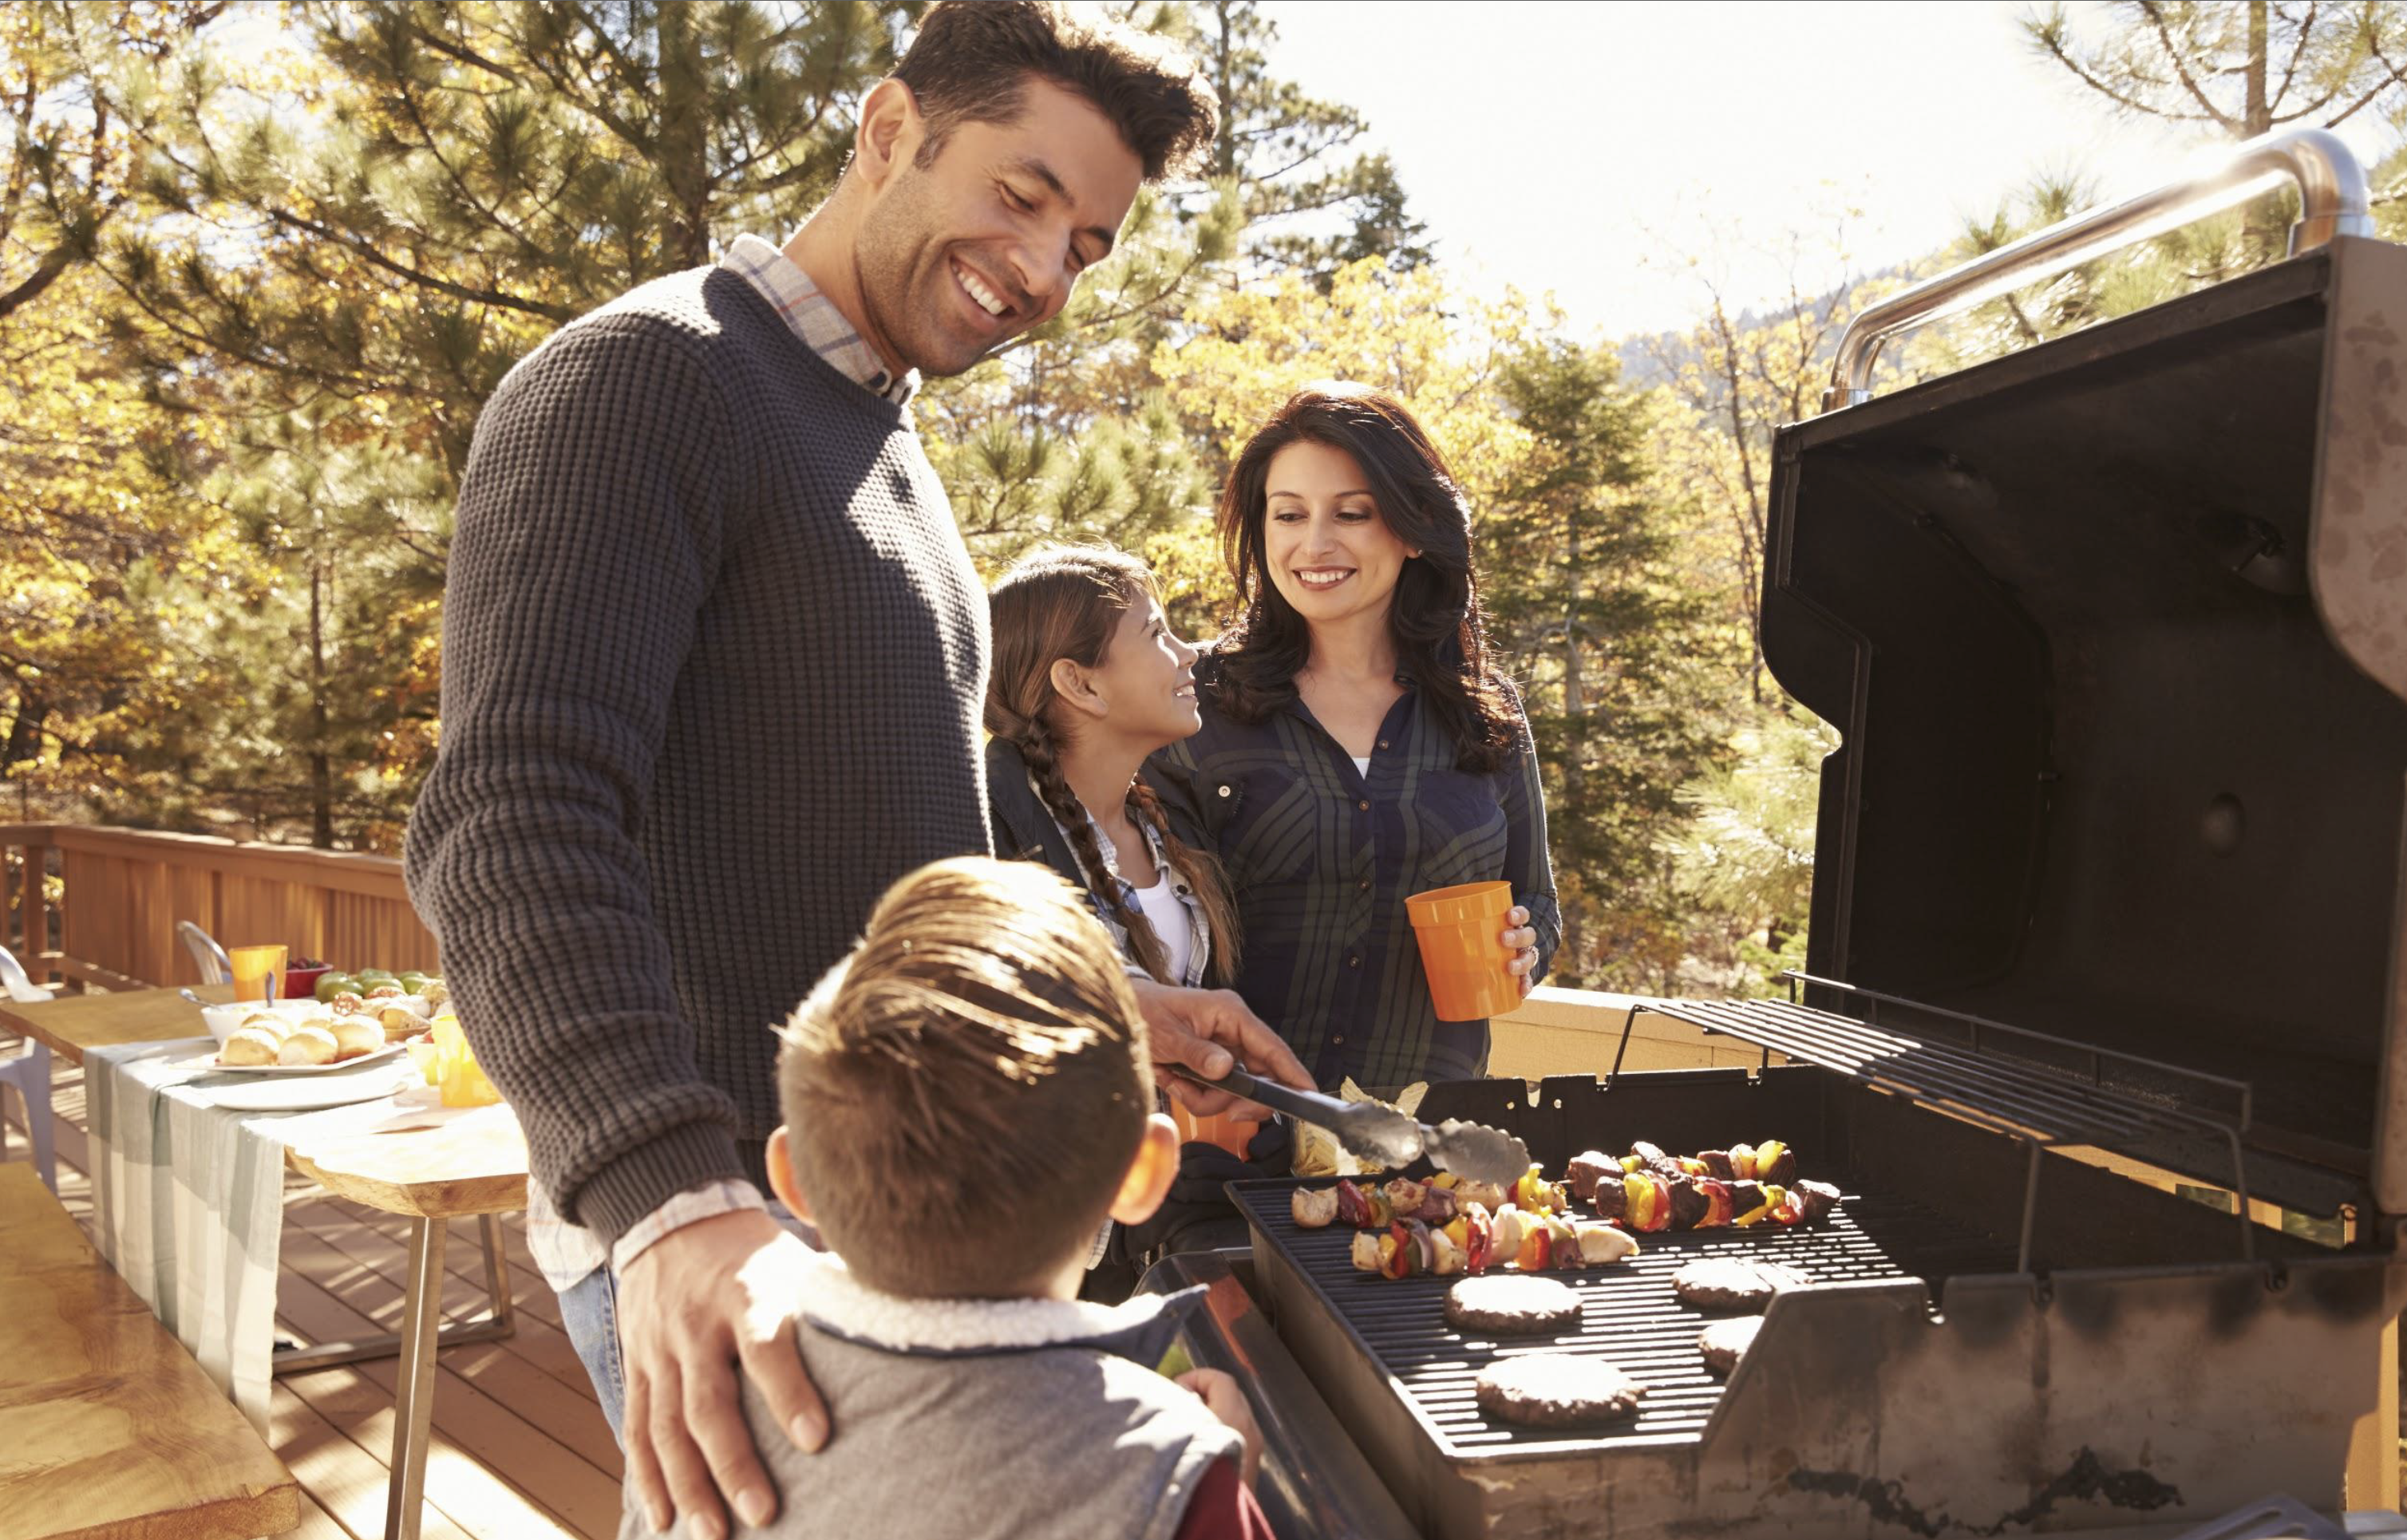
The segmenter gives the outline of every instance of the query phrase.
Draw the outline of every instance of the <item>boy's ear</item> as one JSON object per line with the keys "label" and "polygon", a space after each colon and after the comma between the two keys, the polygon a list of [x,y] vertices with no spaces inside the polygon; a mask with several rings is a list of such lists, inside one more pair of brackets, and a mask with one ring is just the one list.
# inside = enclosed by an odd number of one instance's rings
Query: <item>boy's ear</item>
{"label": "boy's ear", "polygon": [[803,1221],[815,1223],[808,1203],[794,1173],[787,1126],[780,1124],[769,1136],[766,1150],[767,1173],[774,1196]]}
{"label": "boy's ear", "polygon": [[1125,1176],[1109,1214],[1112,1219],[1125,1225],[1136,1225],[1152,1217],[1163,1202],[1178,1169],[1179,1140],[1175,1127],[1167,1117],[1154,1113],[1147,1119],[1143,1138]]}

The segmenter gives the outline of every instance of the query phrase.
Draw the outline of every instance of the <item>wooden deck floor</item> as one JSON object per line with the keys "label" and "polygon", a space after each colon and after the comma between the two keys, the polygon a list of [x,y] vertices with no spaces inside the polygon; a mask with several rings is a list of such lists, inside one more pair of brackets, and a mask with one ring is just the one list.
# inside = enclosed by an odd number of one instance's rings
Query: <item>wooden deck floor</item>
{"label": "wooden deck floor", "polygon": [[[424,1540],[546,1540],[551,1536],[615,1537],[620,1519],[620,1457],[582,1365],[561,1329],[558,1303],[526,1251],[520,1215],[505,1221],[518,1329],[507,1340],[446,1349],[439,1354],[422,1533]],[[301,1484],[304,1540],[376,1540],[382,1535],[393,1418],[393,1364],[385,1360],[280,1377],[274,1386],[269,1443]],[[307,1342],[398,1330],[406,1257],[405,1221],[333,1198],[294,1176],[288,1183],[278,1303],[278,1330]],[[54,1062],[59,1196],[89,1233],[91,1218],[81,1071]],[[481,1257],[474,1221],[459,1221],[448,1248],[447,1319],[469,1319],[484,1309]],[[30,1155],[15,1097],[0,1094],[9,1125],[7,1159],[24,1161]]]}

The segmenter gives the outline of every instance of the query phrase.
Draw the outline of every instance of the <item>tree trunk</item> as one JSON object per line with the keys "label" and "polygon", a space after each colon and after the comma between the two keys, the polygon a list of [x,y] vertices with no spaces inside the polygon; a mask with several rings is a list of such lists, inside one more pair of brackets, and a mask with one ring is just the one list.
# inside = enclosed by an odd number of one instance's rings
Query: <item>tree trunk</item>
{"label": "tree trunk", "polygon": [[2244,81],[2245,93],[2244,121],[2247,137],[2254,137],[2271,131],[2272,115],[2268,102],[2269,53],[2269,0],[2251,0],[2247,7],[2248,27],[2248,53]]}
{"label": "tree trunk", "polygon": [[1212,8],[1216,29],[1213,72],[1220,131],[1216,139],[1214,153],[1214,174],[1224,178],[1234,175],[1237,168],[1237,150],[1234,120],[1235,92],[1232,54],[1232,0],[1217,0]]}
{"label": "tree trunk", "polygon": [[662,107],[657,154],[670,199],[672,226],[668,241],[670,269],[703,265],[709,261],[709,220],[710,184],[706,153],[707,128],[704,67],[691,8],[681,2],[659,5],[657,24],[658,71]]}
{"label": "tree trunk", "polygon": [[325,658],[322,607],[327,566],[321,558],[312,566],[310,606],[310,637],[312,745],[309,758],[313,847],[323,849],[334,848],[331,761],[328,748],[329,718],[326,702]]}
{"label": "tree trunk", "polygon": [[16,714],[10,724],[4,747],[0,747],[0,767],[39,760],[40,737],[48,708],[34,692],[21,684]]}

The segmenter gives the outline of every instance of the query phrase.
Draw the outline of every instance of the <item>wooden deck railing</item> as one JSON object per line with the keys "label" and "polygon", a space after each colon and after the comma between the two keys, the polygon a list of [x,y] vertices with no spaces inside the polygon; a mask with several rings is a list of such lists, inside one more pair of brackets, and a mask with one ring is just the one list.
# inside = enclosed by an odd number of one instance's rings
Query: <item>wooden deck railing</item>
{"label": "wooden deck railing", "polygon": [[[173,834],[67,824],[0,824],[0,848],[23,858],[16,892],[7,895],[6,943],[36,976],[112,988],[198,983],[199,968],[177,935],[177,922],[191,920],[224,946],[285,943],[294,958],[318,956],[343,967],[435,968],[436,944],[408,904],[398,858]],[[54,914],[44,891],[45,873],[62,878],[62,895]]]}
{"label": "wooden deck railing", "polygon": [[[341,967],[435,968],[436,946],[407,901],[397,858],[69,823],[0,825],[0,847],[24,858],[1,939],[36,975],[110,988],[198,983],[197,967],[175,934],[178,920],[192,920],[225,946],[277,941]],[[1517,1009],[1496,1021],[1491,1073],[1535,1080],[1551,1074],[1602,1074],[1613,1064],[1631,997],[1543,987]],[[1757,1062],[1759,1051],[1658,1015],[1639,1018],[1623,1067],[1650,1069]],[[63,900],[54,913],[46,902],[40,877],[46,871],[62,877]]]}

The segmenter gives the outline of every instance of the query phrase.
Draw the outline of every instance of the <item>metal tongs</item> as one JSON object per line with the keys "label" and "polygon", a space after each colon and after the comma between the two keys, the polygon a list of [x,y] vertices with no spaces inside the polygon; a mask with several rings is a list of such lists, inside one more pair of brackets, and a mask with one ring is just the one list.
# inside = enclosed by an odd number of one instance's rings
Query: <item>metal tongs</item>
{"label": "metal tongs", "polygon": [[1253,1076],[1239,1066],[1214,1081],[1182,1066],[1172,1066],[1193,1082],[1249,1099],[1328,1130],[1348,1152],[1387,1171],[1398,1171],[1424,1154],[1437,1167],[1471,1180],[1506,1188],[1529,1171],[1531,1162],[1526,1146],[1519,1138],[1485,1125],[1452,1119],[1432,1127],[1384,1105],[1369,1101],[1350,1103],[1316,1091],[1302,1091]]}

